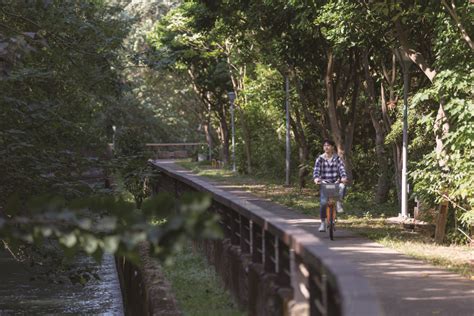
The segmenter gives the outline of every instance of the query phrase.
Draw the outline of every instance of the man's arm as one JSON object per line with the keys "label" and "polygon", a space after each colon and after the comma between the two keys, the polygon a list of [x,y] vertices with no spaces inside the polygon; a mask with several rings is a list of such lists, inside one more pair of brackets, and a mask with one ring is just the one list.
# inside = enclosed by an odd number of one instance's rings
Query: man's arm
{"label": "man's arm", "polygon": [[320,183],[321,171],[321,164],[320,157],[318,157],[315,162],[315,166],[313,170],[313,179],[316,184]]}
{"label": "man's arm", "polygon": [[339,170],[339,173],[341,177],[341,182],[346,183],[347,181],[347,176],[344,163],[342,159],[339,156],[339,162],[338,166]]}

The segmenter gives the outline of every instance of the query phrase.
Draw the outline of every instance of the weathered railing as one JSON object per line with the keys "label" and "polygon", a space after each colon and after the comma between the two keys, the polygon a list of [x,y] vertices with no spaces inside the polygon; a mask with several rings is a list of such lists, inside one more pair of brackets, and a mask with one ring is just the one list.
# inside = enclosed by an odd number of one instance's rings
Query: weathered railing
{"label": "weathered railing", "polygon": [[178,197],[186,191],[199,191],[211,194],[213,199],[210,211],[220,214],[220,223],[223,229],[225,237],[222,241],[209,241],[202,244],[202,248],[223,279],[224,283],[230,290],[242,307],[248,309],[249,315],[382,315],[377,296],[365,278],[361,276],[352,264],[344,261],[340,255],[330,249],[315,236],[290,224],[282,218],[252,203],[213,186],[184,170],[176,170],[165,163],[154,160],[153,164],[159,172],[155,191],[165,191],[173,193]]}
{"label": "weathered railing", "polygon": [[201,143],[196,142],[192,143],[147,143],[146,147],[154,151],[155,155],[158,159],[187,158],[190,157],[194,154],[195,149],[204,146],[208,146],[208,143]]}

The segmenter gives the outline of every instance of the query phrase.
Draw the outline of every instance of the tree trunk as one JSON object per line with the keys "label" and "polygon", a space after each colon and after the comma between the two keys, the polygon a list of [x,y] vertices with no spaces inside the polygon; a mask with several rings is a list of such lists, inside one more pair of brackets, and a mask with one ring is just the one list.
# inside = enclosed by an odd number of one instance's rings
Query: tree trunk
{"label": "tree trunk", "polygon": [[384,147],[385,139],[385,134],[381,123],[375,112],[377,99],[375,89],[375,84],[373,79],[370,74],[368,50],[364,51],[362,59],[366,82],[367,84],[366,89],[371,105],[370,105],[374,110],[369,109],[370,116],[376,135],[375,139],[377,160],[378,164],[378,175],[377,190],[375,196],[376,203],[382,203],[387,201],[389,188],[388,173],[388,163]]}
{"label": "tree trunk", "polygon": [[330,129],[339,154],[344,155],[344,149],[342,145],[342,135],[337,116],[335,88],[333,80],[334,70],[334,57],[332,51],[328,51],[328,57],[327,70],[325,76],[325,80],[327,99],[327,103]]}
{"label": "tree trunk", "polygon": [[376,136],[375,147],[378,165],[379,172],[377,185],[377,189],[375,197],[375,203],[381,203],[386,202],[388,198],[389,186],[389,180],[388,163],[385,150],[384,144],[385,140],[385,136],[381,126],[377,121],[375,114],[371,111],[370,115],[374,128],[376,132]]}
{"label": "tree trunk", "polygon": [[[394,108],[396,106],[398,99],[395,95],[396,69],[396,58],[394,54],[392,54],[392,65],[390,73],[387,70],[384,64],[382,62],[382,71],[385,79],[388,84],[389,95],[388,96],[388,106],[385,93],[383,82],[380,87],[381,106],[384,130],[386,135],[392,130],[392,121],[389,114],[389,110]],[[401,180],[402,158],[401,154],[402,150],[402,144],[396,140],[391,144],[392,154],[392,160],[394,168],[394,183],[397,195],[398,206],[401,206]]]}
{"label": "tree trunk", "polygon": [[323,107],[320,103],[320,98],[317,96],[311,94],[310,91],[315,89],[317,89],[309,84],[305,84],[304,79],[300,79],[295,76],[294,80],[295,82],[296,91],[300,100],[302,113],[305,120],[313,131],[318,131],[322,139],[326,139],[329,138],[328,132],[321,120],[317,120],[314,114],[311,113],[309,109],[313,107],[321,107],[318,109],[320,112]]}
{"label": "tree trunk", "polygon": [[[245,158],[246,158],[246,170],[247,174],[252,174],[251,151],[251,134],[247,125],[245,118],[245,112],[244,107],[239,105],[240,101],[245,105],[247,99],[239,99],[240,92],[244,90],[244,79],[246,75],[246,71],[247,69],[245,64],[243,65],[234,64],[231,57],[234,46],[230,39],[226,39],[223,47],[226,54],[228,68],[233,88],[236,95],[236,100],[240,100],[236,104],[236,108],[241,118],[240,120],[240,124],[242,132]],[[237,49],[237,53],[240,53],[239,49]]]}
{"label": "tree trunk", "polygon": [[[401,184],[402,178],[401,180],[402,168],[402,144],[398,141],[395,140],[391,145],[392,153],[392,158],[394,170],[394,182],[397,195],[397,199],[399,207],[401,204]],[[381,90],[382,112],[386,122],[385,124],[387,133],[391,130],[392,123],[388,114],[383,86],[381,84]]]}
{"label": "tree trunk", "polygon": [[242,130],[243,140],[244,149],[246,160],[246,171],[247,175],[252,173],[251,154],[251,135],[245,119],[246,115],[244,110],[243,109],[239,107],[240,121],[240,125]]}
{"label": "tree trunk", "polygon": [[299,165],[298,169],[299,185],[300,189],[305,187],[305,181],[306,177],[309,173],[308,161],[309,159],[309,148],[307,140],[301,120],[300,110],[296,107],[294,107],[294,111],[296,120],[295,121],[291,115],[290,118],[290,123],[292,127],[295,136],[295,140],[297,144],[299,153]]}
{"label": "tree trunk", "polygon": [[444,147],[443,141],[443,137],[448,134],[449,130],[449,124],[447,120],[446,114],[444,110],[443,102],[441,102],[439,106],[434,127],[436,146],[436,151],[438,163],[441,169],[445,172],[449,171],[447,164],[447,154]]}
{"label": "tree trunk", "polygon": [[446,199],[439,204],[438,216],[435,233],[435,242],[439,244],[442,244],[444,240],[445,236],[445,228],[447,223],[448,209],[449,203]]}
{"label": "tree trunk", "polygon": [[[347,147],[344,138],[343,131],[345,130],[341,121],[338,116],[337,108],[342,106],[343,94],[338,97],[337,92],[342,91],[344,92],[348,90],[348,86],[351,78],[355,78],[355,67],[353,67],[351,62],[349,71],[343,70],[338,71],[341,75],[337,83],[337,89],[334,83],[335,63],[333,52],[329,49],[328,54],[327,70],[325,76],[325,81],[327,98],[328,116],[329,124],[332,136],[336,146],[338,155],[342,158],[346,166],[346,172],[352,176],[351,148]],[[343,73],[348,73],[350,74],[344,77]],[[352,147],[352,140],[350,144]]]}
{"label": "tree trunk", "polygon": [[353,174],[352,169],[353,171],[352,156],[352,148],[354,136],[355,125],[357,118],[357,110],[356,110],[359,92],[359,81],[357,76],[355,74],[354,79],[354,84],[353,93],[351,101],[350,119],[349,119],[345,129],[345,138],[344,145],[346,158],[345,162],[346,166],[346,171],[348,179],[351,183],[353,180]]}
{"label": "tree trunk", "polygon": [[223,163],[227,166],[229,165],[230,160],[229,143],[230,143],[228,126],[227,121],[225,107],[221,105],[219,108],[218,114],[219,122],[219,129],[218,131],[219,139],[221,143],[221,155]]}

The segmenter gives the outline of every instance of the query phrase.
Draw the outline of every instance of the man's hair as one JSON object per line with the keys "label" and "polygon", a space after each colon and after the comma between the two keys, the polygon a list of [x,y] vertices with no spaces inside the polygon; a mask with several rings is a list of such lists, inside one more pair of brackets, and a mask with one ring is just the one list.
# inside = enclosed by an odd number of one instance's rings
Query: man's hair
{"label": "man's hair", "polygon": [[325,139],[323,142],[323,145],[328,144],[334,147],[336,147],[335,142],[329,139]]}

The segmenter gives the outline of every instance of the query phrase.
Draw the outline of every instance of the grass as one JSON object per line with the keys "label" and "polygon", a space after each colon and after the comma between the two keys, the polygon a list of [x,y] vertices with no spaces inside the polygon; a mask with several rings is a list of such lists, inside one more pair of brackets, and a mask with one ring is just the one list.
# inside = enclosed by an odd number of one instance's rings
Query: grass
{"label": "grass", "polygon": [[215,272],[213,267],[206,263],[206,259],[198,251],[194,251],[190,243],[177,257],[176,261],[171,265],[163,266],[164,274],[171,284],[172,289],[177,299],[178,304],[185,315],[197,316],[202,315],[244,315],[244,313],[238,310],[237,306],[232,300],[230,295],[223,287],[218,276]]}
{"label": "grass", "polygon": [[[345,212],[339,216],[339,226],[364,236],[385,246],[396,250],[404,254],[447,269],[470,279],[474,280],[474,253],[471,247],[458,245],[446,246],[435,244],[430,235],[419,231],[409,231],[398,225],[389,224],[386,220],[387,217],[397,216],[398,212],[396,206],[388,204],[378,205],[369,201],[368,196],[356,188],[348,192],[344,205]],[[310,188],[301,189],[293,187],[286,187],[274,179],[268,179],[242,175],[234,175],[230,170],[222,169],[212,169],[208,164],[185,161],[180,161],[179,164],[199,175],[204,176],[217,182],[224,182],[237,186],[258,196],[289,207],[303,214],[313,216],[319,216],[319,203],[318,194],[315,186],[308,185]]]}

